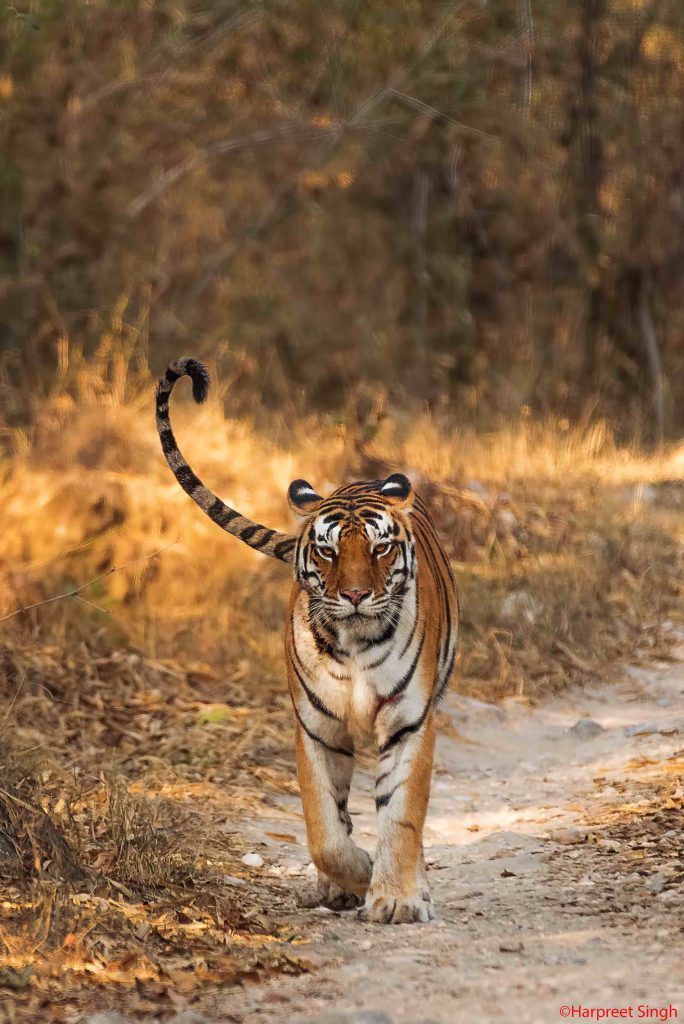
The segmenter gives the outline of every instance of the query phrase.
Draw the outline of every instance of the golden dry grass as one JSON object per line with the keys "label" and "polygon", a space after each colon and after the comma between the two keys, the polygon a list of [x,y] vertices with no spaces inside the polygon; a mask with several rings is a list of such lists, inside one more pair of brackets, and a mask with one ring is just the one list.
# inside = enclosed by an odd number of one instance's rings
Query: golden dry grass
{"label": "golden dry grass", "polygon": [[[53,393],[38,402],[30,431],[6,427],[1,470],[0,607],[3,628],[0,724],[0,873],[6,880],[0,914],[0,940],[16,1007],[27,1015],[50,1003],[55,1021],[95,1005],[124,1005],[132,1015],[173,1004],[173,994],[206,984],[229,985],[256,972],[303,969],[271,908],[275,893],[263,882],[254,890],[226,885],[224,875],[243,876],[240,817],[295,791],[290,720],[282,670],[281,629],[289,583],[287,570],[254,554],[216,528],[181,491],[162,459],[154,427],[151,379],[112,341],[91,364],[65,354]],[[400,467],[411,472],[433,509],[460,582],[463,613],[462,642],[456,687],[483,698],[540,699],[553,688],[609,676],[621,660],[668,653],[673,620],[681,615],[684,452],[680,447],[652,456],[618,447],[604,424],[517,423],[484,436],[429,417],[400,414],[382,421],[370,447],[359,447],[352,430],[322,419],[265,426],[224,416],[229,397],[218,388],[205,408],[190,406],[180,386],[174,396],[172,417],[181,446],[197,473],[227,501],[268,525],[288,529],[285,494],[290,479],[303,475],[323,492],[348,478]],[[78,595],[12,615],[15,610],[78,587],[100,577]]]}

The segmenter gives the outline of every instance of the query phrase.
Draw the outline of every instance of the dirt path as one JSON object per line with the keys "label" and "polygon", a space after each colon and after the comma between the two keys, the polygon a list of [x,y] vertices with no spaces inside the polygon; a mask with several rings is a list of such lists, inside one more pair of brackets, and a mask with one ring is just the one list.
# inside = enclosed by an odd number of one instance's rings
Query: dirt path
{"label": "dirt path", "polygon": [[[339,1024],[344,1021],[423,1022],[552,1022],[562,1019],[561,1006],[632,1007],[632,1019],[675,1019],[671,1006],[684,1018],[684,849],[682,830],[684,770],[684,665],[676,664],[648,670],[630,670],[622,685],[583,690],[533,711],[513,701],[500,709],[451,696],[445,711],[455,727],[440,739],[426,838],[432,888],[439,919],[434,925],[382,927],[361,924],[353,914],[293,910],[292,894],[307,884],[306,851],[297,801],[245,828],[266,865],[254,874],[280,879],[277,913],[310,942],[292,950],[317,965],[311,973],[251,986],[197,1007],[210,1020],[267,1024],[302,1020]],[[351,802],[357,840],[371,850],[375,839],[371,779],[363,773],[356,780]],[[293,833],[303,845],[285,844],[265,832]],[[597,724],[572,728],[583,717]]]}

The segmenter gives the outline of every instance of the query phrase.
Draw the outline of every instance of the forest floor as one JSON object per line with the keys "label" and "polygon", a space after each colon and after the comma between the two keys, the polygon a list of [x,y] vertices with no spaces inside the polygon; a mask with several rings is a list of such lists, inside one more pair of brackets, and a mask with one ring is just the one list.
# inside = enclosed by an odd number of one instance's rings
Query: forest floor
{"label": "forest floor", "polygon": [[[208,1020],[276,1024],[298,1020],[335,1024],[345,1021],[391,1022],[516,1021],[549,1024],[567,1014],[562,1007],[631,1008],[633,1019],[675,1019],[684,1015],[684,838],[681,827],[684,808],[684,665],[677,663],[645,669],[628,669],[622,684],[578,689],[533,710],[511,699],[496,707],[454,695],[446,704],[452,727],[440,736],[426,836],[426,851],[438,919],[433,925],[375,926],[360,923],[355,914],[293,909],[294,892],[307,887],[308,861],[299,806],[295,798],[270,817],[248,816],[239,826],[265,862],[248,883],[258,887],[260,874],[276,878],[277,913],[307,940],[301,951],[316,968],[297,977],[279,978],[192,1003]],[[371,850],[375,836],[371,775],[360,772],[351,805],[357,840]],[[287,843],[273,837],[279,832],[291,835]]]}
{"label": "forest floor", "polygon": [[[360,1005],[389,1014],[393,1021],[447,1020],[476,1008],[478,1019],[556,1018],[557,1005],[601,997],[636,998],[639,984],[652,1004],[676,1002],[675,955],[681,940],[681,837],[684,699],[681,667],[667,668],[682,630],[684,446],[649,454],[617,444],[606,425],[521,421],[486,435],[425,416],[386,419],[369,445],[349,426],[312,418],[280,433],[225,416],[221,391],[198,411],[179,398],[173,420],[190,463],[226,500],[271,526],[288,530],[284,497],[290,479],[305,476],[326,494],[342,482],[406,470],[431,508],[458,579],[462,610],[454,691],[439,714],[440,737],[427,835],[438,921],[433,927],[368,928],[353,916],[297,910],[296,894],[311,882],[293,759],[293,717],[283,676],[282,627],[290,584],[288,571],[223,534],[190,502],[164,465],[153,423],[151,382],[100,366],[85,364],[43,403],[29,431],[6,427],[0,468],[0,1024],[80,1024],[102,1011],[130,1021],[169,1024],[188,1011],[210,1021],[279,1022]],[[361,845],[373,846],[372,756],[362,754],[351,807]],[[591,739],[568,730],[586,714],[606,727]],[[671,731],[628,735],[625,729],[654,722]],[[574,832],[559,844],[550,834],[568,825]]]}
{"label": "forest floor", "polygon": [[[211,783],[159,784],[157,799],[138,804],[119,790],[90,794],[81,804],[102,804],[102,816],[89,819],[96,855],[91,869],[68,883],[51,881],[47,861],[29,907],[23,883],[1,888],[0,931],[9,952],[0,963],[0,1021],[122,1024],[138,1021],[184,1024],[424,1024],[456,1021],[550,1023],[568,1014],[562,1007],[624,1008],[633,1019],[673,1019],[684,1014],[684,833],[684,645],[679,643],[671,660],[625,667],[620,682],[578,685],[535,706],[513,696],[493,705],[453,692],[443,707],[426,836],[426,853],[438,919],[430,925],[373,926],[360,922],[355,914],[299,909],[298,896],[313,884],[299,800],[287,759],[264,768],[265,791]],[[370,761],[363,758],[352,789],[350,808],[358,841],[371,851],[376,837]],[[176,800],[170,829],[160,817],[150,824],[140,810]],[[131,710],[126,733],[142,729],[145,707]],[[192,859],[176,838],[170,850],[159,837],[191,838]],[[109,717],[112,729],[120,728],[115,707]],[[72,812],[78,820],[85,812],[77,801]],[[280,770],[275,789],[267,780]]]}

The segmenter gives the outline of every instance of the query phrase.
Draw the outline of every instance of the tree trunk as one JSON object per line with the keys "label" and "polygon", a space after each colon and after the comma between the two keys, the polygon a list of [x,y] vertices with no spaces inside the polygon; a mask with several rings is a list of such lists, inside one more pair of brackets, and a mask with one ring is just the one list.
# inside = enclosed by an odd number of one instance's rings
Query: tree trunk
{"label": "tree trunk", "polygon": [[599,346],[603,319],[604,298],[600,272],[600,258],[602,246],[600,189],[603,177],[603,142],[600,133],[597,88],[599,69],[598,47],[606,9],[606,0],[583,0],[578,51],[580,74],[574,129],[578,154],[576,178],[577,224],[583,260],[582,274],[585,292],[585,307],[583,341],[584,385],[591,390],[596,390],[599,382],[600,368]]}
{"label": "tree trunk", "polygon": [[650,304],[651,292],[650,281],[648,271],[644,270],[641,275],[639,288],[638,303],[639,326],[642,346],[652,386],[652,399],[654,419],[654,440],[656,445],[661,444],[664,436],[664,391],[661,358]]}

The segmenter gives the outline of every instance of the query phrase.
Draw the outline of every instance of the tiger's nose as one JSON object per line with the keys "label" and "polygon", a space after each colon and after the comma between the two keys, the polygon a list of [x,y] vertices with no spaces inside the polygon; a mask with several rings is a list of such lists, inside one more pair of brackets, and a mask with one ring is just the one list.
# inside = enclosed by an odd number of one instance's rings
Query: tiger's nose
{"label": "tiger's nose", "polygon": [[340,591],[340,596],[350,601],[354,606],[358,606],[363,599],[368,596],[371,592],[369,589],[348,589],[350,590]]}

